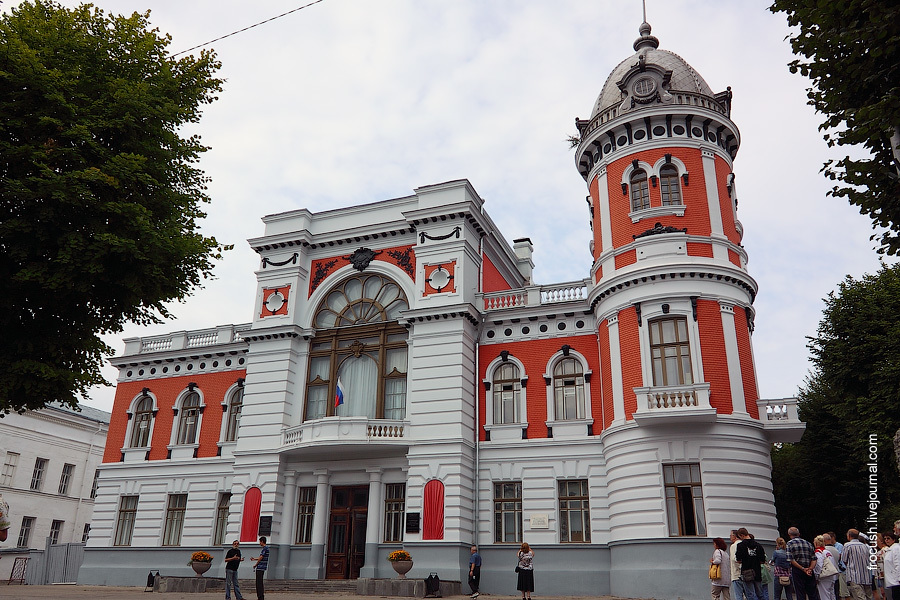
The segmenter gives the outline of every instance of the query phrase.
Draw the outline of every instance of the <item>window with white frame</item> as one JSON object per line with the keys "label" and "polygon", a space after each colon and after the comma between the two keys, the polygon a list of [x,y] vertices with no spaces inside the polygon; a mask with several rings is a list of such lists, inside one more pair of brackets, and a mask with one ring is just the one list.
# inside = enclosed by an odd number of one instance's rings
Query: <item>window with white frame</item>
{"label": "window with white frame", "polygon": [[190,391],[181,403],[181,409],[179,415],[178,430],[175,444],[181,445],[192,444],[196,443],[198,429],[200,417],[200,396],[198,392],[194,391]]}
{"label": "window with white frame", "polygon": [[558,481],[559,523],[560,542],[590,542],[590,519],[588,481],[584,479],[578,480],[568,480]]}
{"label": "window with white frame", "polygon": [[295,536],[295,544],[311,544],[315,510],[316,498],[316,487],[303,487],[298,489],[298,511],[297,526]]}
{"label": "window with white frame", "polygon": [[59,543],[60,536],[64,525],[64,521],[60,520],[53,520],[51,524],[50,532],[49,536],[50,540],[50,543],[54,545]]}
{"label": "window with white frame", "polygon": [[522,482],[495,482],[493,486],[494,490],[494,541],[500,543],[521,543],[523,534],[522,511]]}
{"label": "window with white frame", "polygon": [[22,518],[21,525],[17,542],[17,547],[22,548],[28,548],[29,546],[31,533],[35,523],[35,517],[26,516]]}
{"label": "window with white frame", "polygon": [[493,400],[493,424],[509,424],[521,422],[520,407],[521,381],[522,377],[519,367],[514,363],[507,361],[498,365],[494,370],[491,385],[491,389]]}
{"label": "window with white frame", "polygon": [[91,500],[96,498],[99,481],[99,469],[95,469],[90,495]]}
{"label": "window with white frame", "polygon": [[403,539],[403,527],[405,508],[405,483],[397,483],[385,485],[385,505],[384,542],[401,542]]}
{"label": "window with white frame", "polygon": [[664,206],[670,206],[683,204],[682,200],[678,170],[673,164],[667,164],[660,169],[659,176],[662,204]]}
{"label": "window with white frame", "polygon": [[180,546],[186,509],[187,498],[187,494],[169,494],[168,496],[162,542],[162,546]]}
{"label": "window with white frame", "polygon": [[635,169],[631,174],[629,180],[630,184],[629,186],[631,193],[631,211],[637,211],[650,208],[650,203],[648,179],[646,171],[642,169]]}
{"label": "window with white frame", "polygon": [[573,357],[563,357],[554,364],[552,378],[555,418],[557,420],[567,420],[584,419],[586,414],[585,409],[585,379],[582,365],[580,361]]}
{"label": "window with white frame", "polygon": [[31,482],[30,489],[34,491],[41,491],[43,484],[45,472],[48,463],[48,459],[40,458],[36,458]]}
{"label": "window with white frame", "polygon": [[225,437],[225,442],[231,442],[236,441],[242,410],[243,402],[243,394],[244,390],[243,386],[239,386],[231,395],[227,407],[228,414],[227,417],[227,423]]}
{"label": "window with white frame", "polygon": [[20,455],[17,453],[11,452],[7,452],[2,470],[0,474],[0,485],[7,486],[12,486],[13,479]]}
{"label": "window with white frame", "polygon": [[154,415],[153,400],[149,395],[144,395],[136,403],[132,419],[132,432],[129,447],[134,448],[141,448],[148,447],[150,442],[150,434]]}
{"label": "window with white frame", "polygon": [[132,537],[137,513],[139,495],[134,495],[121,497],[117,516],[115,536],[113,541],[115,546],[131,546]]}
{"label": "window with white frame", "polygon": [[669,536],[706,536],[707,533],[699,463],[681,464],[663,465],[667,516]]}
{"label": "window with white frame", "polygon": [[654,386],[667,386],[693,384],[693,378],[691,368],[690,347],[686,317],[672,316],[649,321],[648,326],[650,334],[650,344],[653,379]]}
{"label": "window with white frame", "polygon": [[229,492],[224,492],[219,494],[217,503],[216,518],[214,529],[213,545],[222,545],[225,540],[225,536],[232,494]]}
{"label": "window with white frame", "polygon": [[58,490],[59,495],[67,495],[74,472],[75,466],[71,464],[64,464],[62,470]]}

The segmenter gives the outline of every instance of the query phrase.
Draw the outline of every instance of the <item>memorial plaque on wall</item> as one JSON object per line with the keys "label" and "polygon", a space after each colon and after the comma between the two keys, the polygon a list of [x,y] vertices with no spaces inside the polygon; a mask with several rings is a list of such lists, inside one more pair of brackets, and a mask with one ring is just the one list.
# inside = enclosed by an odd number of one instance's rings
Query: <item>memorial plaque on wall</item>
{"label": "memorial plaque on wall", "polygon": [[414,513],[406,513],[406,533],[420,533],[420,513],[416,512]]}
{"label": "memorial plaque on wall", "polygon": [[272,516],[261,516],[259,521],[258,534],[259,536],[263,536],[270,537],[272,533]]}

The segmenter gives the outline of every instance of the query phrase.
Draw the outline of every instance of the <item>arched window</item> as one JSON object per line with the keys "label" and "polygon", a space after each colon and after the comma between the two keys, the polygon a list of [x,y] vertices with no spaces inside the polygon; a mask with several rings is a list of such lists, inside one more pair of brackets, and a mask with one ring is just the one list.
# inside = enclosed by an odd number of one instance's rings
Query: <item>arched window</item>
{"label": "arched window", "polygon": [[692,384],[693,380],[692,376],[687,321],[685,317],[667,317],[649,321],[650,342],[653,376],[653,382],[655,386],[666,386]]}
{"label": "arched window", "polygon": [[553,387],[555,419],[561,420],[585,419],[585,385],[583,369],[581,363],[573,357],[560,359],[553,368]]}
{"label": "arched window", "polygon": [[495,424],[520,423],[520,408],[521,376],[518,366],[510,362],[505,362],[495,369],[491,386],[493,394],[493,420]]}
{"label": "arched window", "polygon": [[408,367],[407,330],[397,322],[400,312],[409,308],[406,296],[398,285],[386,276],[373,273],[355,275],[345,280],[330,290],[318,308],[313,319],[316,335],[311,345],[304,420],[311,420],[331,416],[365,416],[372,418],[404,419],[406,404],[406,378]]}
{"label": "arched window", "polygon": [[196,442],[200,411],[200,398],[199,393],[192,391],[183,399],[181,406],[176,444],[192,444]]}
{"label": "arched window", "polygon": [[133,425],[130,443],[130,447],[135,448],[148,447],[150,440],[150,435],[154,413],[153,408],[153,400],[149,395],[144,395],[137,403],[133,415]]}
{"label": "arched window", "polygon": [[224,442],[231,442],[236,441],[239,424],[241,416],[243,401],[243,386],[236,389],[232,394],[227,406],[228,415],[227,416],[227,424]]}
{"label": "arched window", "polygon": [[636,169],[631,174],[630,178],[631,200],[631,210],[636,211],[650,208],[649,190],[647,174],[643,169]]}
{"label": "arched window", "polygon": [[668,164],[661,168],[659,177],[662,201],[662,206],[681,205],[682,202],[678,170],[674,165]]}

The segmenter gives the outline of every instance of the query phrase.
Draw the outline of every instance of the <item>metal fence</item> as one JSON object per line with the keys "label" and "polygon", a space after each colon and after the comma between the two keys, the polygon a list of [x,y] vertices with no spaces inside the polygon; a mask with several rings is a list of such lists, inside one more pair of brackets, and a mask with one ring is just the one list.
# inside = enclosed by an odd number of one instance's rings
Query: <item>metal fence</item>
{"label": "metal fence", "polygon": [[26,583],[30,585],[41,585],[59,583],[73,583],[77,581],[78,572],[83,561],[85,544],[81,543],[56,544],[51,545],[48,540],[44,550],[32,550],[29,554],[29,558],[26,575]]}

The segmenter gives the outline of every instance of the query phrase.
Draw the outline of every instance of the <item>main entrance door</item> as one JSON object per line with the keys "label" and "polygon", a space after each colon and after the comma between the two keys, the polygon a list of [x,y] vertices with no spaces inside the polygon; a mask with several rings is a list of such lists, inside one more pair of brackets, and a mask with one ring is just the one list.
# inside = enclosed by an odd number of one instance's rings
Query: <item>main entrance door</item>
{"label": "main entrance door", "polygon": [[326,579],[357,579],[364,562],[367,521],[368,495],[368,486],[357,486],[355,487],[333,487],[332,494],[326,567]]}

